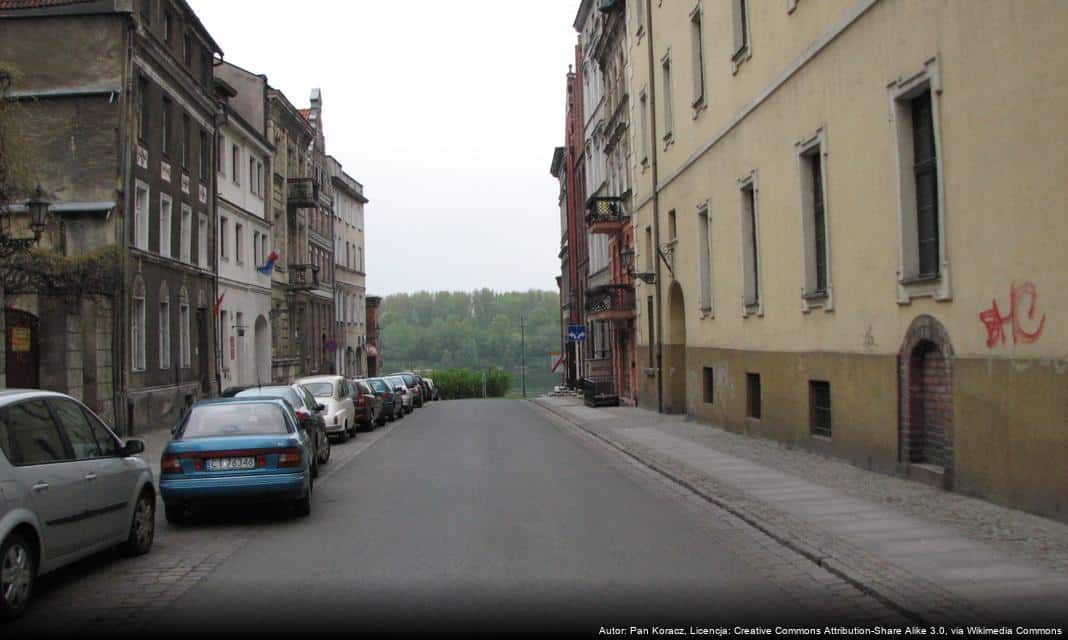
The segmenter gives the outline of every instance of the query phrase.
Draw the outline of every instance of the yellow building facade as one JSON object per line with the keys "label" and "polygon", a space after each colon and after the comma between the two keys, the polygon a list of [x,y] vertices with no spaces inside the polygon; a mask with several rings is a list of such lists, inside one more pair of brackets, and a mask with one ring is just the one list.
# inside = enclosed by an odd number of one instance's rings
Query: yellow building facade
{"label": "yellow building facade", "polygon": [[660,271],[656,282],[637,284],[641,405],[837,456],[874,470],[898,473],[1063,520],[1068,519],[1068,225],[1068,73],[1068,3],[965,0],[630,0],[628,10],[636,271]]}

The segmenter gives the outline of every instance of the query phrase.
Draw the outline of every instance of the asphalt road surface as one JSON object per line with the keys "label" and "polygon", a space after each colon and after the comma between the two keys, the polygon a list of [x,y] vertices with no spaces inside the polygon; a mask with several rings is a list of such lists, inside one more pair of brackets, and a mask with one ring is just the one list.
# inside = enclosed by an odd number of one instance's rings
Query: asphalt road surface
{"label": "asphalt road surface", "polygon": [[[298,519],[282,511],[249,506],[210,512],[177,529],[161,523],[158,540],[194,553],[201,538],[210,545],[237,539],[205,568],[174,578],[187,586],[164,606],[142,599],[152,616],[131,615],[117,631],[174,635],[264,635],[315,630],[401,632],[416,630],[464,635],[484,631],[524,634],[565,631],[593,637],[643,627],[773,626],[777,624],[904,623],[879,603],[724,512],[525,402],[496,400],[434,402],[384,430],[357,439],[377,438],[353,455],[336,458],[316,484],[311,517]],[[70,582],[49,588],[52,613],[60,612]],[[168,567],[190,564],[167,561]]]}

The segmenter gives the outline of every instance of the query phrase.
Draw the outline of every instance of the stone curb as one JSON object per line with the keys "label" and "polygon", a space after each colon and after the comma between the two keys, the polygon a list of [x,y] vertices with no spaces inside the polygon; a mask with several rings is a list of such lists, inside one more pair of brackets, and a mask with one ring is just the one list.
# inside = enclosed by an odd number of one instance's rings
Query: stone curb
{"label": "stone curb", "polygon": [[826,532],[813,527],[794,517],[697,472],[690,471],[678,464],[672,469],[669,461],[658,460],[656,454],[641,447],[617,441],[597,431],[567,413],[534,398],[532,403],[606,444],[646,467],[691,491],[703,499],[737,517],[747,524],[919,625],[954,623],[964,624],[984,619],[980,610],[948,591],[931,582],[885,562]]}

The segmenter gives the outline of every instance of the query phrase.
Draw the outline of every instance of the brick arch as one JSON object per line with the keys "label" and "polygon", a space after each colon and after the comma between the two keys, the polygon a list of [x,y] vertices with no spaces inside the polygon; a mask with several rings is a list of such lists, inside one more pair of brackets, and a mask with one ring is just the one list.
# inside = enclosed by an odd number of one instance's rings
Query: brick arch
{"label": "brick arch", "polygon": [[898,354],[899,388],[899,462],[906,464],[920,464],[941,468],[945,486],[952,487],[954,449],[953,374],[954,350],[947,330],[936,318],[922,314],[914,320],[906,333]]}

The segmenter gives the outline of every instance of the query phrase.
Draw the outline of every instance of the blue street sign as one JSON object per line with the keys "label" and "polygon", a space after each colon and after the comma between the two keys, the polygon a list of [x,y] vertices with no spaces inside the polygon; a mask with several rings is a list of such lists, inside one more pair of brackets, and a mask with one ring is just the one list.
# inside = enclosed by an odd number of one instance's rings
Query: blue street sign
{"label": "blue street sign", "polygon": [[568,342],[584,342],[586,339],[586,325],[568,325],[567,338]]}

